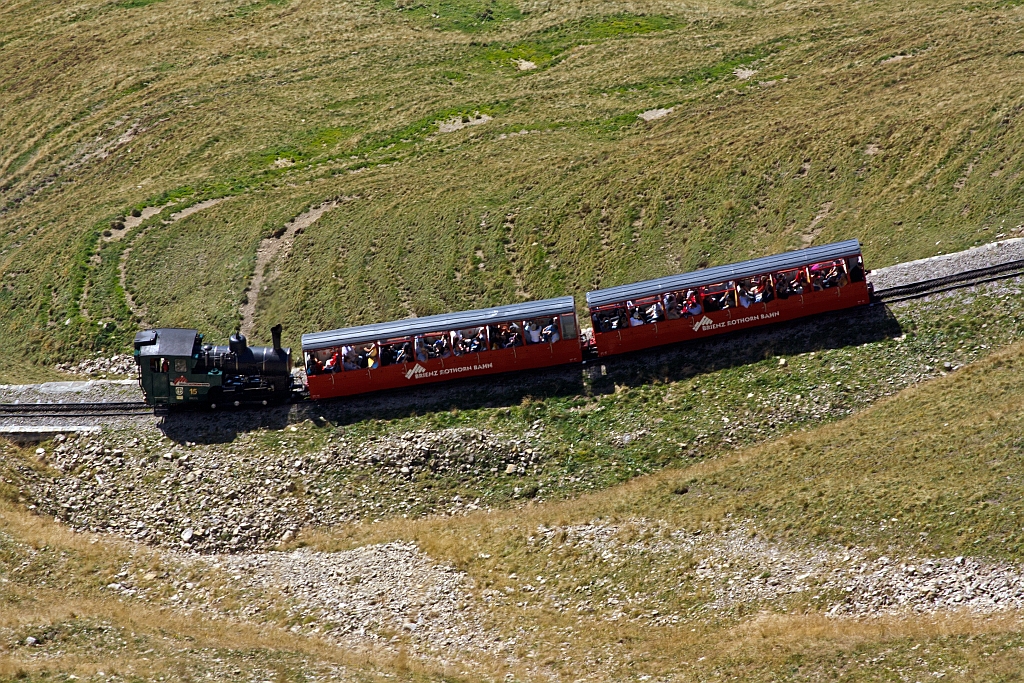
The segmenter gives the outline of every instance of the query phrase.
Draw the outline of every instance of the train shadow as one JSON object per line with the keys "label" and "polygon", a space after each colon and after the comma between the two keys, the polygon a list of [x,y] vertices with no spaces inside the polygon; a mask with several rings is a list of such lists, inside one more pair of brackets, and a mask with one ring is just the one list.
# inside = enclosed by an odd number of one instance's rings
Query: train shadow
{"label": "train shadow", "polygon": [[612,393],[616,386],[637,386],[654,382],[679,381],[733,367],[755,363],[770,357],[862,345],[903,334],[898,321],[883,304],[875,304],[867,307],[818,315],[765,328],[722,335],[699,342],[684,343],[591,362],[587,367],[566,366],[471,379],[463,379],[411,389],[398,389],[367,395],[316,402],[310,401],[289,405],[204,412],[170,413],[158,426],[165,435],[176,442],[225,443],[234,440],[238,434],[263,429],[280,429],[308,419],[318,425],[342,426],[370,420],[392,420],[438,412],[514,406],[524,401]]}
{"label": "train shadow", "polygon": [[733,367],[752,364],[775,356],[787,356],[815,351],[858,346],[900,336],[903,331],[898,321],[884,304],[877,303],[865,307],[821,314],[752,331],[741,331],[694,342],[628,354],[613,360],[596,362],[603,367],[590,369],[593,393],[613,392],[616,385],[637,386],[657,381],[668,382],[683,380]]}

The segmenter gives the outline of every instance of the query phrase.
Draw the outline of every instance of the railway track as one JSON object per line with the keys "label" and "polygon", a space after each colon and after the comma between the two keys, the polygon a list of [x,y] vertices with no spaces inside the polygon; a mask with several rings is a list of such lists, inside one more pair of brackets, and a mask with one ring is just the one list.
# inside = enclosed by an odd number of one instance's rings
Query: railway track
{"label": "railway track", "polygon": [[110,403],[4,403],[0,404],[0,419],[7,418],[66,418],[136,416],[155,413],[153,407],[143,402],[112,402]]}
{"label": "railway track", "polygon": [[873,296],[874,300],[884,303],[891,303],[918,298],[937,293],[945,292],[994,281],[1024,275],[1024,260],[1015,260],[985,268],[966,271],[948,276],[931,279],[875,291]]}

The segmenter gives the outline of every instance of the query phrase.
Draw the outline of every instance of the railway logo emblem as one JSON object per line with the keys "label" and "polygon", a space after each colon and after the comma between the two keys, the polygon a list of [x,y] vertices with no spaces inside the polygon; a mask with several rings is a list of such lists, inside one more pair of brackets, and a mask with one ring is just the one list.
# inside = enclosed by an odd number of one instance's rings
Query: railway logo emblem
{"label": "railway logo emblem", "polygon": [[406,380],[411,380],[418,377],[428,372],[426,370],[424,367],[417,363],[414,367],[405,373]]}
{"label": "railway logo emblem", "polygon": [[705,315],[698,321],[693,325],[693,329],[695,332],[714,328],[714,322],[712,319]]}

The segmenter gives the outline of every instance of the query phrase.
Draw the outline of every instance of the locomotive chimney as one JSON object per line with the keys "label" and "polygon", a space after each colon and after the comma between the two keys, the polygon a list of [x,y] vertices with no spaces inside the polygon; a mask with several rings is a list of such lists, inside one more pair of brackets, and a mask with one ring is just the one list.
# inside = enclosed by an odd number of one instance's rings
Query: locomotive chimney
{"label": "locomotive chimney", "polygon": [[247,338],[238,331],[229,337],[229,347],[230,351],[236,354],[240,354],[244,352],[247,346]]}
{"label": "locomotive chimney", "polygon": [[272,337],[273,341],[273,347],[276,351],[281,349],[281,337],[283,328],[281,324],[277,324],[271,328]]}

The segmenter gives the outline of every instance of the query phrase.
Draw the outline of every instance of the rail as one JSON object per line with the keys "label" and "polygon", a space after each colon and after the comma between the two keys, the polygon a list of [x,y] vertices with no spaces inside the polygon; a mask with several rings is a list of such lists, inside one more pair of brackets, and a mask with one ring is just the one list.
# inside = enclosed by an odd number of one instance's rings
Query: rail
{"label": "rail", "polygon": [[984,268],[965,271],[951,275],[874,291],[874,300],[885,303],[893,303],[999,280],[1024,275],[1024,260],[1016,260]]}
{"label": "rail", "polygon": [[69,402],[65,403],[0,403],[0,419],[9,417],[16,418],[50,418],[135,416],[154,413],[154,407],[142,402],[77,403]]}

